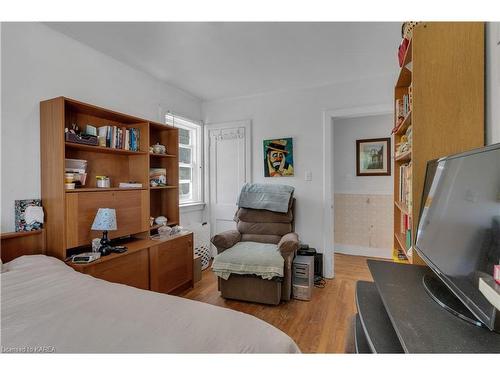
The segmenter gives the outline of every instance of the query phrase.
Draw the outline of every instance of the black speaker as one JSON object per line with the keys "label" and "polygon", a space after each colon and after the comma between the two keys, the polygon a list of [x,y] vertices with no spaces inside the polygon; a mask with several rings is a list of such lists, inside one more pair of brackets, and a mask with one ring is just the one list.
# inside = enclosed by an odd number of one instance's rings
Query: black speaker
{"label": "black speaker", "polygon": [[316,253],[314,256],[314,273],[315,277],[323,277],[323,254],[321,253]]}

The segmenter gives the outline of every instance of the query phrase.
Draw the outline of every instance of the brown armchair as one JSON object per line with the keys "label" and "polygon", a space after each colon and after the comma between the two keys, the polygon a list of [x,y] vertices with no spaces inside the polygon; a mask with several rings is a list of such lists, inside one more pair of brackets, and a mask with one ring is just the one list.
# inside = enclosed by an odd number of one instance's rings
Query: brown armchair
{"label": "brown armchair", "polygon": [[216,247],[219,254],[242,241],[247,241],[276,244],[280,253],[284,259],[283,278],[269,280],[253,275],[244,275],[232,274],[227,281],[218,277],[218,284],[222,297],[226,298],[277,305],[282,301],[290,301],[292,288],[292,264],[295,254],[299,247],[299,237],[294,231],[294,198],[287,213],[278,213],[265,210],[259,210],[243,208],[239,208],[235,215],[235,220],[237,224],[237,230],[226,231],[216,235],[212,238],[212,242]]}

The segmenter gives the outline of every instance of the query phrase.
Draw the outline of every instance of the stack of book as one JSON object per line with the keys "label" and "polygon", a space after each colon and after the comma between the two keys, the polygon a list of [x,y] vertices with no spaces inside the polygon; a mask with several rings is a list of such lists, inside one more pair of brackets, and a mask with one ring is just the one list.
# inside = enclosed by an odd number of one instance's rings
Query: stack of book
{"label": "stack of book", "polygon": [[140,139],[140,129],[136,128],[129,128],[114,126],[102,126],[98,128],[99,144],[104,147],[120,149],[134,151],[139,151]]}
{"label": "stack of book", "polygon": [[87,167],[87,160],[71,159],[65,159],[65,173],[69,174],[73,174],[73,181],[76,185],[80,187],[85,185],[87,175],[86,171]]}

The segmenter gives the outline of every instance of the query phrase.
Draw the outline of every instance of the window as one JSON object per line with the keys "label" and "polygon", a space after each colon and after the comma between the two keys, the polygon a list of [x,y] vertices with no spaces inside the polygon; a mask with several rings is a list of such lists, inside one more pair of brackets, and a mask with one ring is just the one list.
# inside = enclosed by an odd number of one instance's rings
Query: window
{"label": "window", "polygon": [[170,113],[166,115],[166,123],[174,126],[179,129],[179,188],[180,206],[184,205],[202,202],[202,155],[201,126],[199,123],[175,116]]}

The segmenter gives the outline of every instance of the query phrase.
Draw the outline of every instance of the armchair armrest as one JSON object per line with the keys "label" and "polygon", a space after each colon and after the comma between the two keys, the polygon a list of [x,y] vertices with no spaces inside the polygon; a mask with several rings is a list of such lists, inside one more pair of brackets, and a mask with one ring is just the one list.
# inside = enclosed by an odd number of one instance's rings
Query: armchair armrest
{"label": "armchair armrest", "polygon": [[278,248],[283,257],[285,258],[291,254],[293,254],[298,250],[299,246],[299,239],[297,233],[292,232],[287,234],[282,237],[278,244]]}
{"label": "armchair armrest", "polygon": [[241,233],[236,230],[230,230],[217,234],[212,237],[211,241],[213,245],[215,245],[219,253],[233,246],[241,240]]}

